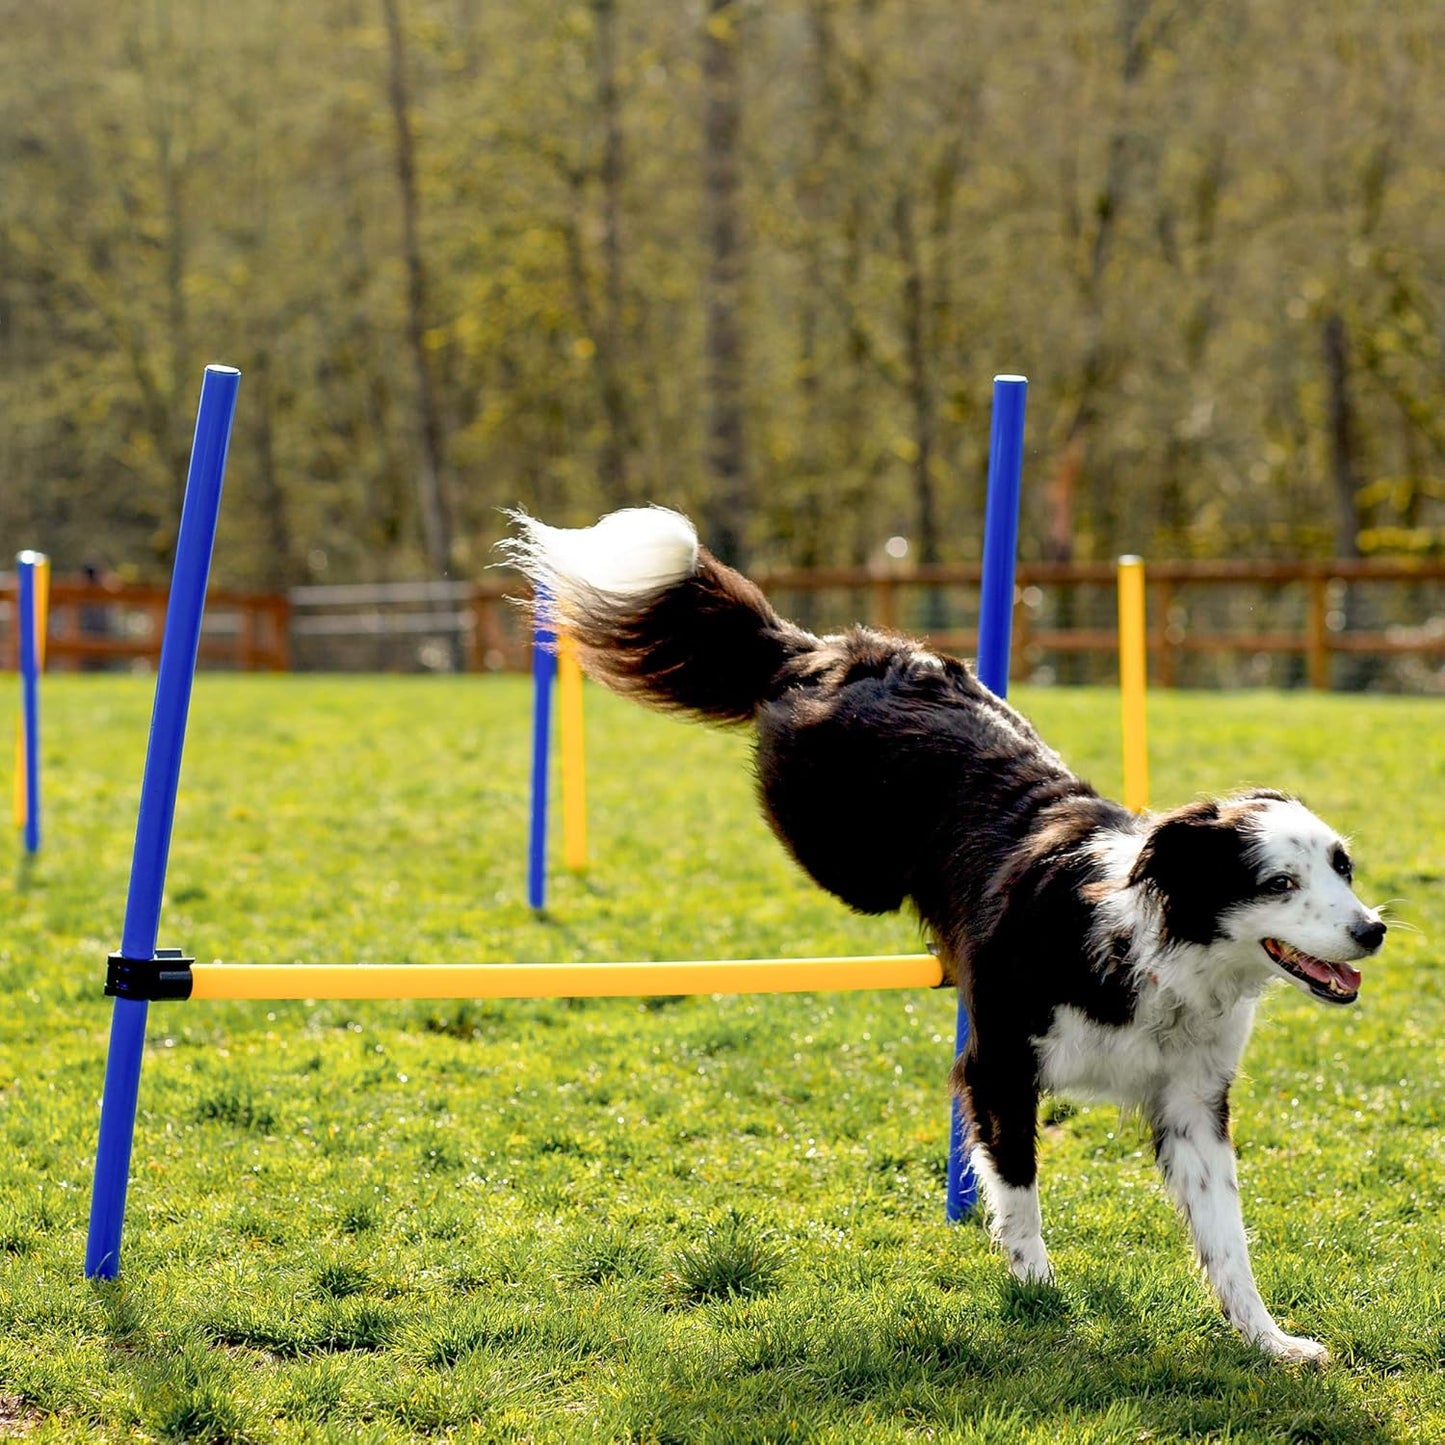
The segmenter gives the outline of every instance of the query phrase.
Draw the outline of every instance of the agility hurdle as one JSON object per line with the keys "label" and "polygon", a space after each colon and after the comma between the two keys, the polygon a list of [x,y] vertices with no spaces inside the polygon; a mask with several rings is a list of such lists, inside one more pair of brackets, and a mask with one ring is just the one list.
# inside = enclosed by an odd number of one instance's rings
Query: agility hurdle
{"label": "agility hurdle", "polygon": [[31,856],[39,851],[41,834],[39,681],[45,664],[50,565],[47,555],[25,549],[16,557],[18,659],[21,695],[16,742],[12,807],[14,824],[21,833],[24,852]]}
{"label": "agility hurdle", "polygon": [[[936,987],[943,983],[943,966],[932,954],[838,958],[739,960],[617,964],[297,965],[198,963],[174,949],[157,949],[161,905],[206,591],[240,374],[232,368],[212,366],[204,374],[155,693],[121,944],[108,963],[106,993],[114,999],[84,1269],[87,1278],[118,1277],[147,1015],[151,1001],[184,999],[395,998],[626,996],[687,993],[790,992]],[[1006,687],[1022,440],[1023,378],[998,379],[985,548],[992,675]],[[949,1218],[958,1219],[974,1195],[971,1174],[963,1157],[963,1129],[955,1106],[948,1173],[962,1203],[949,1205]],[[967,1038],[967,1016],[959,1009],[959,1038]]]}
{"label": "agility hurdle", "polygon": [[[564,634],[556,635],[541,625],[534,632],[534,717],[529,859],[529,905],[540,912],[545,904],[547,817],[547,762],[550,756],[551,700],[554,684],[558,698],[561,795],[563,806],[563,864],[570,871],[584,870],[587,862],[586,790],[582,687],[584,679],[574,643]],[[1132,812],[1143,812],[1149,807],[1149,774],[1147,728],[1147,650],[1145,564],[1139,556],[1125,555],[1117,560],[1117,622],[1119,665],[1123,802]],[[990,624],[991,634],[998,626],[996,612]],[[1005,640],[1005,659],[1012,652]],[[995,610],[1003,601],[995,598]]]}
{"label": "agility hurdle", "polygon": [[[585,870],[588,858],[583,695],[583,675],[574,643],[564,633],[555,636],[544,626],[533,634],[533,737],[531,809],[529,821],[528,894],[530,907],[541,913],[545,906],[548,788],[547,762],[550,756],[551,704],[554,688],[558,699],[560,770],[563,823],[563,867],[573,872]],[[1137,814],[1150,806],[1147,728],[1147,649],[1145,564],[1142,558],[1128,554],[1117,560],[1117,611],[1123,792],[1124,805]],[[979,665],[994,666],[980,632]],[[1005,675],[1011,648],[1005,639]],[[996,611],[990,625],[991,635],[998,625]]]}

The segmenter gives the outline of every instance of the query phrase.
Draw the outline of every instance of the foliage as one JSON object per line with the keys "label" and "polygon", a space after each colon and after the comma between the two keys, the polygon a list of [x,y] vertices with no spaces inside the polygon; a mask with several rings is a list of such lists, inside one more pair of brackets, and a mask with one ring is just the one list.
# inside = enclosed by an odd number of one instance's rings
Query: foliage
{"label": "foliage", "polygon": [[[89,1287],[79,1278],[109,1009],[96,981],[118,934],[150,693],[142,679],[67,676],[46,682],[44,851],[29,867],[15,849],[0,884],[0,1431],[45,1439],[404,1440],[435,1434],[490,1440],[856,1441],[1437,1440],[1445,1430],[1442,1315],[1445,1087],[1437,1066],[1445,997],[1432,939],[1445,924],[1440,837],[1424,800],[1439,795],[1438,708],[1420,701],[1242,694],[1153,698],[1153,765],[1159,803],[1248,782],[1293,787],[1355,838],[1363,889],[1399,921],[1356,1009],[1330,1012],[1287,990],[1268,999],[1233,1102],[1243,1187],[1264,1294],[1292,1326],[1325,1339],[1338,1362],[1321,1374],[1266,1365],[1232,1336],[1204,1291],[1137,1126],[1104,1107],[1050,1110],[1044,1131],[1042,1194],[1058,1289],[1016,1290],[978,1227],[940,1223],[952,999],[937,993],[506,1003],[155,1004],[152,1008],[121,1280]],[[907,920],[852,917],[799,876],[755,814],[743,742],[588,694],[593,866],[553,880],[550,915],[534,919],[522,900],[528,696],[519,681],[225,678],[198,679],[161,941],[236,960],[555,959],[905,951],[917,945]],[[1118,791],[1117,698],[1105,691],[1029,691],[1021,699],[1049,738],[1105,790]]]}
{"label": "foliage", "polygon": [[[235,447],[219,580],[261,583],[416,575],[429,570],[416,493],[425,429],[439,430],[454,574],[473,575],[488,562],[501,504],[577,520],[630,497],[707,510],[717,490],[708,465],[707,249],[703,226],[704,42],[736,48],[741,122],[737,318],[752,553],[801,563],[870,559],[894,532],[951,558],[977,551],[989,375],[1015,369],[1033,377],[1027,551],[1164,556],[1438,550],[1445,502],[1441,350],[1445,12],[1425,0],[1233,0],[1201,7],[1133,0],[1023,6],[823,0],[693,6],[411,0],[400,8],[416,169],[416,250],[404,252],[383,7],[357,0],[131,7],[72,0],[8,11],[0,83],[0,531],[46,546],[64,572],[88,558],[158,576],[173,540],[199,366],[221,358],[245,371]],[[1348,343],[1350,437],[1340,443],[1321,337],[1336,318]]]}

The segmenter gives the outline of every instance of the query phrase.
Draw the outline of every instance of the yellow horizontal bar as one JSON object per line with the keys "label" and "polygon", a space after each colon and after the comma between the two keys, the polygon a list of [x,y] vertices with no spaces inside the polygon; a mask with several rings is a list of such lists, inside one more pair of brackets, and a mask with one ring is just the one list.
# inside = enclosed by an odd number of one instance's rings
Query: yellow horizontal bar
{"label": "yellow horizontal bar", "polygon": [[443,965],[262,965],[195,963],[191,998],[263,1000],[298,999],[400,999],[626,997],[669,995],[771,993],[937,987],[943,979],[938,958],[925,955],[689,962]]}

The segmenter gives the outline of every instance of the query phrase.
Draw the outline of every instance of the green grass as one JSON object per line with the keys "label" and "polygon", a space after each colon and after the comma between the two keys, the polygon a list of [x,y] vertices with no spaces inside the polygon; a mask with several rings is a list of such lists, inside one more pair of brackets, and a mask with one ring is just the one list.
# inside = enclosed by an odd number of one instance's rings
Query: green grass
{"label": "green grass", "polygon": [[[1445,1087],[1440,1079],[1445,993],[1433,943],[1445,920],[1439,703],[1247,694],[1153,699],[1154,796],[1161,805],[1249,782],[1293,788],[1354,838],[1366,896],[1393,899],[1397,928],[1356,1009],[1330,1012],[1287,990],[1267,1000],[1234,1100],[1242,1185],[1263,1294],[1288,1326],[1324,1339],[1337,1361],[1323,1372],[1266,1365],[1226,1329],[1197,1275],[1138,1126],[1107,1107],[1050,1110],[1040,1185],[1058,1288],[1015,1288],[976,1224],[945,1228],[940,1207],[952,1001],[942,993],[491,1003],[153,1005],[120,1282],[93,1286],[80,1279],[109,1006],[99,995],[104,955],[117,944],[150,704],[143,679],[51,678],[45,689],[46,847],[30,866],[13,846],[0,886],[0,1435],[44,1439],[836,1441],[1440,1440],[1445,1437]],[[520,680],[201,678],[197,688],[160,942],[235,961],[438,961],[741,956],[913,950],[919,939],[907,919],[856,919],[797,875],[754,812],[745,738],[682,725],[589,692],[593,869],[554,879],[549,918],[534,920],[523,903],[529,694]],[[1103,789],[1118,791],[1115,698],[1062,690],[1019,697],[1053,742]]]}

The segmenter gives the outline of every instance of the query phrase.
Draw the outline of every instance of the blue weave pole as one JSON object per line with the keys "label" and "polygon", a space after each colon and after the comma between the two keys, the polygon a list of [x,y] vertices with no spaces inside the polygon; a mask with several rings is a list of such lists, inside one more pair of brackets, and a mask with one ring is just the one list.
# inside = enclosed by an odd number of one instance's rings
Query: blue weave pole
{"label": "blue weave pole", "polygon": [[538,594],[533,646],[533,736],[528,881],[528,903],[534,911],[541,912],[545,907],[549,753],[553,684],[557,670],[556,637],[547,619],[547,597]]}
{"label": "blue weave pole", "polygon": [[39,662],[36,583],[37,554],[25,550],[17,556],[17,581],[20,672],[21,676],[23,745],[22,752],[24,814],[22,831],[23,847],[26,854],[35,856],[40,846],[40,763]]}
{"label": "blue weave pole", "polygon": [[[1000,698],[1006,696],[1008,687],[1018,534],[1027,380],[1021,376],[999,375],[994,380],[976,670],[979,680]],[[960,1222],[977,1202],[977,1181],[967,1157],[966,1125],[957,1099],[952,1104],[945,1213],[949,1222]],[[968,1011],[959,1003],[956,1030],[956,1056],[962,1054],[969,1037]]]}
{"label": "blue weave pole", "polygon": [[[143,781],[120,953],[129,960],[154,959],[185,734],[222,488],[240,373],[230,367],[208,366],[204,374],[167,611]],[[117,1277],[148,1007],[145,1001],[115,998],[102,1105],[85,1272],[87,1278],[113,1279]]]}

